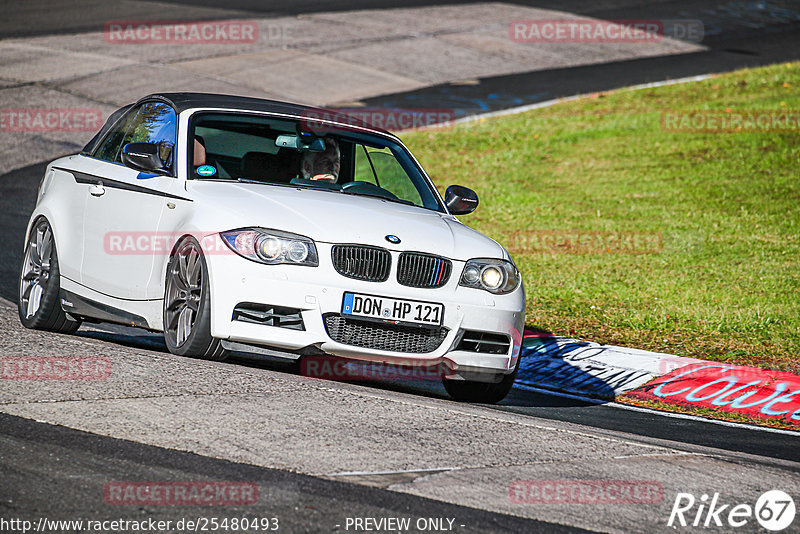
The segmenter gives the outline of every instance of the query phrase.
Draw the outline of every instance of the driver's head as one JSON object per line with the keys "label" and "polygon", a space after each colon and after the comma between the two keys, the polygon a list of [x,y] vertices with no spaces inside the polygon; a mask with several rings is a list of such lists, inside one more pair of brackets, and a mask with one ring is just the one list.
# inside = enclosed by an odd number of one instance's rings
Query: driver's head
{"label": "driver's head", "polygon": [[334,139],[325,138],[325,150],[322,152],[305,152],[302,161],[302,173],[304,178],[315,180],[324,180],[334,182],[338,179],[340,168],[340,150],[338,144]]}

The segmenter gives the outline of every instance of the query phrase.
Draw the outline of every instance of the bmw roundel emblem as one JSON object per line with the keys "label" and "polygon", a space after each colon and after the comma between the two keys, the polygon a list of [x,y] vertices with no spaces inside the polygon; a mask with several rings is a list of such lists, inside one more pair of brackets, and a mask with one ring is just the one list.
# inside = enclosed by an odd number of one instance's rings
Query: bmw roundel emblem
{"label": "bmw roundel emblem", "polygon": [[385,238],[387,241],[393,244],[397,244],[401,242],[400,238],[394,235],[386,235]]}

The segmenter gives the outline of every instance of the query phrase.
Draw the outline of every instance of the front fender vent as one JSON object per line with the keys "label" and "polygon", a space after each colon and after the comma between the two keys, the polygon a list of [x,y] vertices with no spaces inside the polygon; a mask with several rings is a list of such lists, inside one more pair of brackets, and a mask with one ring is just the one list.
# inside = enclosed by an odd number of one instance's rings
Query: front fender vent
{"label": "front fender vent", "polygon": [[455,350],[489,354],[508,354],[510,347],[510,340],[509,335],[468,330],[464,330],[462,334],[461,338]]}
{"label": "front fender vent", "polygon": [[238,304],[234,309],[232,319],[231,320],[303,331],[305,330],[300,308],[299,309],[246,302]]}

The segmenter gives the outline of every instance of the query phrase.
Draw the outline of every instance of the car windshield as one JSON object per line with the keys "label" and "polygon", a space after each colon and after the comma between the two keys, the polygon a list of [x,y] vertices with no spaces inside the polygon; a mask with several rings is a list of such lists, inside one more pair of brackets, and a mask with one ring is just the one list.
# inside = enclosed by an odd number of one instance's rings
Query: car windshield
{"label": "car windshield", "polygon": [[337,127],[304,121],[237,113],[197,113],[190,122],[189,179],[240,182],[319,189],[336,193],[366,196],[440,211],[444,209],[429,183],[406,150],[397,142],[353,128]]}

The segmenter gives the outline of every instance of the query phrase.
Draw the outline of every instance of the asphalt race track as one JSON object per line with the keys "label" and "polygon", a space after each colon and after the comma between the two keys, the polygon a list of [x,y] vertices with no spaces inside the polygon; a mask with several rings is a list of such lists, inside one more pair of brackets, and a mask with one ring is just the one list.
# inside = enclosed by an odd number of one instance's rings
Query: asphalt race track
{"label": "asphalt race track", "polygon": [[[500,530],[511,532],[570,532],[574,530],[555,524],[527,520],[509,515],[494,514],[423,498],[373,488],[264,468],[108,438],[0,414],[3,433],[0,447],[4,477],[3,502],[13,501],[14,509],[26,511],[21,517],[36,520],[44,514],[50,517],[90,517],[100,519],[142,519],[142,510],[135,508],[114,509],[98,507],[96,496],[102,494],[104,480],[96,476],[97,472],[118,473],[135,480],[180,480],[211,479],[254,482],[260,487],[262,505],[226,508],[226,513],[235,516],[280,518],[280,530],[291,532],[317,532],[333,530],[336,524],[345,524],[345,516],[380,517],[402,516],[418,510],[431,517],[457,517],[465,526],[462,532],[482,532]],[[157,516],[159,520],[177,520],[197,513],[188,507],[172,507]],[[18,468],[21,463],[36,464],[35,473]],[[76,491],[75,476],[86,478]],[[14,487],[30,489],[17,493],[7,491]],[[52,500],[56,495],[70,495],[69,499]]]}
{"label": "asphalt race track", "polygon": [[[169,355],[159,335],[131,328],[87,325],[70,337],[23,330],[16,317],[17,282],[26,225],[46,161],[0,174],[0,323],[2,356],[102,356],[112,359],[114,375],[104,383],[56,384],[16,381],[0,381],[0,518],[38,519],[178,519],[216,516],[278,517],[283,532],[345,532],[349,517],[453,518],[454,532],[674,532],[665,525],[677,493],[721,493],[725,503],[754,502],[765,490],[775,489],[800,494],[800,450],[795,433],[676,417],[516,389],[500,406],[471,406],[450,402],[440,385],[426,382],[331,382],[304,378],[286,363],[239,354],[226,363],[205,362]],[[569,0],[561,2],[519,2],[529,6],[557,9],[599,18],[715,17],[707,51],[480,79],[475,84],[444,84],[363,100],[372,106],[456,107],[466,114],[498,110],[575,94],[800,58],[800,25],[780,18],[755,30],[737,22],[737,14],[718,8],[725,2],[596,2]],[[15,9],[0,22],[0,38],[96,31],[109,19],[150,18],[156,5],[162,20],[288,16],[307,12],[455,4],[459,2],[346,0],[333,6],[320,0],[271,3],[248,0],[230,0],[222,10],[209,0],[127,1],[120,2],[32,0]],[[257,504],[206,508],[191,506],[112,506],[103,501],[107,481],[185,481],[190,480],[246,481],[259,487]],[[518,480],[624,480],[654,480],[663,487],[663,498],[653,504],[535,505],[512,502],[508,485]],[[755,521],[736,531],[758,532]],[[63,146],[53,146],[53,157],[63,154]]]}

